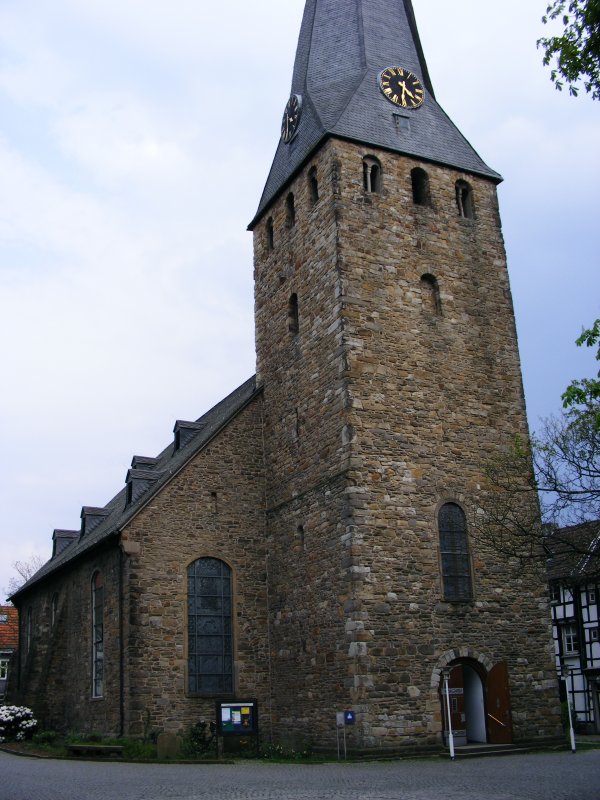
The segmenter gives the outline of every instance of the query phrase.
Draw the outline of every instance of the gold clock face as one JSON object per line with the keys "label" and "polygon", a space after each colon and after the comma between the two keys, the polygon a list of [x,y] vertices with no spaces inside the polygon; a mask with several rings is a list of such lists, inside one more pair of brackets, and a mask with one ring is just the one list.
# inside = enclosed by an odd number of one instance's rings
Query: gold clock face
{"label": "gold clock face", "polygon": [[410,71],[401,67],[393,66],[383,70],[379,77],[379,85],[382,92],[387,99],[395,105],[408,109],[414,109],[419,107],[424,102],[425,94],[423,86],[417,77]]}
{"label": "gold clock face", "polygon": [[281,138],[284,143],[288,144],[294,137],[297,131],[302,109],[302,99],[301,95],[293,94],[286,105],[283,116],[281,128]]}

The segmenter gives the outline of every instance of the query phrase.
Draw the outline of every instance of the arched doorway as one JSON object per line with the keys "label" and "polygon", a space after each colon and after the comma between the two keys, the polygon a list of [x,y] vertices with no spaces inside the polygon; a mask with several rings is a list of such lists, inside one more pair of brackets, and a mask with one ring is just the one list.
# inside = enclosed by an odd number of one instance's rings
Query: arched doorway
{"label": "arched doorway", "polygon": [[[480,662],[470,658],[459,658],[448,663],[445,670],[450,670],[448,682],[449,694],[450,716],[455,746],[462,746],[472,743],[506,744],[512,742],[512,731],[507,667],[505,662],[498,663],[488,671]],[[444,733],[444,741],[448,742],[448,707],[444,687],[444,679],[442,674],[439,687]]]}

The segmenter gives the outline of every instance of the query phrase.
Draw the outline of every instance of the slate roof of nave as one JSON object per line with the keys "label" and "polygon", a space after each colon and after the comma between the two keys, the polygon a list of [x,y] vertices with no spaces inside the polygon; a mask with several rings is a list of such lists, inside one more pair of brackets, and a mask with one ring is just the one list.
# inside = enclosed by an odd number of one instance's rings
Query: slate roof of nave
{"label": "slate roof of nave", "polygon": [[101,509],[108,513],[96,527],[88,533],[81,535],[61,552],[44,564],[36,574],[13,594],[14,598],[71,562],[112,537],[118,535],[123,527],[133,519],[139,511],[169,483],[186,464],[192,459],[250,403],[262,391],[256,387],[256,377],[254,375],[198,419],[196,423],[200,426],[186,445],[176,449],[174,440],[156,458],[156,464],[150,469],[145,469],[144,473],[150,472],[159,476],[145,492],[133,502],[127,503],[127,486],[120,491]]}
{"label": "slate roof of nave", "polygon": [[575,525],[557,529],[548,536],[547,545],[551,555],[547,563],[548,580],[575,583],[580,583],[593,578],[600,579],[600,520],[594,520]]}
{"label": "slate roof of nave", "polygon": [[[436,101],[416,24],[411,0],[307,0],[299,38],[290,94],[300,94],[304,101],[297,135],[287,144],[280,140],[257,212],[249,227],[253,227],[267,207],[285,187],[324,139],[333,136],[378,147],[487,177],[499,183],[502,179],[500,175],[488,167]],[[426,95],[424,103],[417,109],[405,110],[390,103],[378,88],[378,75],[389,66],[403,66],[422,80]],[[409,119],[408,131],[398,125],[398,115]]]}

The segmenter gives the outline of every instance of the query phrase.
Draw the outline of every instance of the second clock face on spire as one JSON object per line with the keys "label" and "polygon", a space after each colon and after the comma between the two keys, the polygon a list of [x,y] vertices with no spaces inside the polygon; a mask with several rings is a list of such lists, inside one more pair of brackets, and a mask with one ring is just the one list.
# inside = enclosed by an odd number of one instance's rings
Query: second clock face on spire
{"label": "second clock face on spire", "polygon": [[425,93],[422,85],[418,78],[410,71],[401,67],[393,66],[381,71],[379,78],[379,87],[386,98],[392,103],[403,108],[412,109],[419,107],[423,102],[425,97]]}
{"label": "second clock face on spire", "polygon": [[288,144],[294,137],[297,131],[302,109],[302,97],[298,94],[292,94],[286,105],[283,116],[281,128],[281,138],[284,143]]}

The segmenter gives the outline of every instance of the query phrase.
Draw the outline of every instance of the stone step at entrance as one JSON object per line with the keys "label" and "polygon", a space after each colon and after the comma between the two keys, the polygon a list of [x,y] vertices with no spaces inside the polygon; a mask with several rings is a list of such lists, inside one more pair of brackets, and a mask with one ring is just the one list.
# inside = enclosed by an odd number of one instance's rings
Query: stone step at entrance
{"label": "stone step at entrance", "polygon": [[[536,740],[531,742],[521,742],[510,744],[493,745],[482,743],[475,743],[469,744],[455,748],[455,755],[456,759],[462,759],[489,756],[502,756],[552,750],[560,751],[570,749],[570,745],[564,738],[554,738]],[[445,749],[442,757],[449,758],[449,751]]]}

